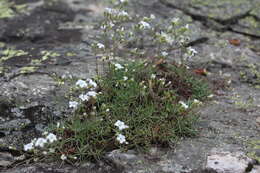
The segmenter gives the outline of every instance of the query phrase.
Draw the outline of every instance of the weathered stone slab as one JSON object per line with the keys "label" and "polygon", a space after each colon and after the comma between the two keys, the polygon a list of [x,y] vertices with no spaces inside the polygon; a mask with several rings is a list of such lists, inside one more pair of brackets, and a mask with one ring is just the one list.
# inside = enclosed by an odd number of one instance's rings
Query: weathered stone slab
{"label": "weathered stone slab", "polygon": [[254,166],[252,163],[253,163],[253,160],[247,157],[244,153],[240,152],[233,153],[229,152],[223,152],[219,151],[215,152],[214,152],[208,155],[207,158],[206,168],[210,168],[214,170],[218,173],[240,173],[251,172],[251,171]]}

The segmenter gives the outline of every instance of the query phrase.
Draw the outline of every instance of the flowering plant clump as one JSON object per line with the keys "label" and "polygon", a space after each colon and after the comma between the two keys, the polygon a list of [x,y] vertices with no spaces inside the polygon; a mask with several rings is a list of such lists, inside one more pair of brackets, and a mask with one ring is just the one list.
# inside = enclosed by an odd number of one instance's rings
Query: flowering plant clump
{"label": "flowering plant clump", "polygon": [[[207,86],[201,79],[196,79],[194,75],[187,71],[185,66],[163,62],[159,64],[155,61],[141,60],[122,62],[110,63],[106,75],[94,79],[81,79],[80,83],[84,83],[84,88],[79,88],[76,81],[76,87],[79,92],[71,100],[68,104],[73,108],[74,115],[66,120],[61,129],[60,125],[54,128],[55,133],[61,138],[56,146],[56,151],[60,151],[58,155],[61,160],[71,161],[89,159],[100,159],[104,153],[117,148],[125,149],[140,148],[144,149],[155,144],[163,146],[169,146],[180,137],[196,135],[196,131],[192,127],[196,117],[192,111],[192,108],[202,103],[201,101],[209,94]],[[92,81],[92,87],[86,87],[85,82],[88,84]],[[27,148],[32,147],[28,144]],[[48,137],[46,140],[51,141]]]}
{"label": "flowering plant clump", "polygon": [[32,152],[36,155],[51,155],[56,151],[52,148],[58,141],[58,139],[56,135],[52,133],[44,132],[43,135],[44,137],[35,138],[29,143],[24,145],[23,149],[28,152]]}
{"label": "flowering plant clump", "polygon": [[[129,1],[121,0],[116,3],[115,8],[106,8],[104,14],[104,20],[101,24],[101,29],[103,33],[92,46],[93,52],[98,59],[107,60],[107,73],[94,79],[78,79],[68,95],[69,98],[68,105],[72,113],[62,124],[59,123],[52,128],[53,134],[49,134],[44,138],[35,139],[30,143],[24,146],[24,150],[29,151],[36,148],[42,150],[51,143],[56,145],[51,147],[51,153],[56,154],[61,160],[70,162],[96,159],[100,159],[104,153],[118,148],[126,150],[136,148],[145,149],[152,145],[156,144],[160,146],[171,146],[178,138],[188,136],[194,136],[196,132],[193,127],[196,117],[191,109],[195,106],[202,104],[202,101],[210,94],[207,84],[201,79],[196,78],[194,74],[188,71],[185,61],[198,53],[194,48],[187,47],[189,26],[182,24],[179,18],[174,18],[167,27],[162,27],[158,26],[155,21],[156,16],[152,14],[148,17],[142,17],[128,13],[125,7]],[[181,61],[169,63],[166,58],[173,54],[177,50],[181,51]],[[149,60],[143,59],[149,57]]]}
{"label": "flowering plant clump", "polygon": [[[126,150],[136,148],[145,149],[152,145],[167,146],[173,145],[176,140],[181,137],[196,135],[196,131],[193,127],[196,117],[193,113],[192,108],[201,104],[204,99],[209,95],[207,84],[200,79],[195,78],[195,76],[187,70],[185,66],[163,62],[159,63],[155,61],[141,60],[122,62],[110,63],[106,75],[94,79],[80,79],[76,81],[72,91],[76,93],[70,96],[71,100],[67,103],[73,114],[63,122],[59,122],[51,128],[53,133],[44,133],[42,137],[33,140],[24,146],[24,151],[33,152],[37,154],[41,153],[45,156],[57,156],[60,160],[72,163],[76,161],[99,159],[107,152],[118,148]],[[83,87],[78,85],[83,83]]]}

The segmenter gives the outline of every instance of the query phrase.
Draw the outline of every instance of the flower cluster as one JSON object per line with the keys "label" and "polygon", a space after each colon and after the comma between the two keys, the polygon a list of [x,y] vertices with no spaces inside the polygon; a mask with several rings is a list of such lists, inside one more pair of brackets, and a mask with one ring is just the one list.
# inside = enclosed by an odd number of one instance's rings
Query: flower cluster
{"label": "flower cluster", "polygon": [[122,64],[117,63],[115,63],[114,66],[115,66],[115,70],[120,70],[125,68],[121,65]]}
{"label": "flower cluster", "polygon": [[123,76],[123,80],[125,81],[129,79],[128,78],[127,76]]}
{"label": "flower cluster", "polygon": [[193,57],[198,53],[194,48],[190,47],[189,48],[188,46],[187,51],[185,55],[184,54],[185,58],[189,58],[188,59]]}
{"label": "flower cluster", "polygon": [[45,133],[46,137],[44,138],[41,137],[37,139],[35,138],[29,143],[25,145],[24,144],[24,149],[25,151],[29,151],[35,149],[35,147],[43,148],[46,144],[49,144],[54,142],[58,140],[57,139],[56,135],[55,135],[52,133]]}
{"label": "flower cluster", "polygon": [[125,124],[125,123],[119,120],[118,119],[114,125],[117,127],[118,127],[118,128],[120,131],[125,129],[130,127],[126,125]]}
{"label": "flower cluster", "polygon": [[104,49],[106,47],[101,43],[97,43],[97,47],[100,49]]}
{"label": "flower cluster", "polygon": [[180,19],[178,18],[173,18],[171,22],[172,22],[172,25],[177,25],[178,24]]}
{"label": "flower cluster", "polygon": [[[119,131],[121,131],[125,129],[129,128],[129,126],[125,125],[125,123],[119,120],[118,119],[114,125],[117,127],[118,127]],[[124,144],[128,144],[127,140],[126,142],[126,137],[120,133],[117,133],[117,135],[116,140],[121,144],[126,143]]]}
{"label": "flower cluster", "polygon": [[95,98],[97,94],[95,91],[89,91],[85,94],[80,94],[79,97],[82,101],[90,101],[88,100],[92,97],[93,98]]}
{"label": "flower cluster", "polygon": [[[94,91],[97,87],[97,83],[91,79],[83,80],[81,80],[81,79],[76,82],[76,86],[77,86],[81,88],[84,88],[89,89],[91,90],[85,93],[80,94],[79,97],[80,101],[84,101],[82,102],[88,101],[92,98],[96,98],[97,94],[96,91]],[[74,110],[78,108],[79,102],[77,101],[69,101],[69,108],[73,108]]]}
{"label": "flower cluster", "polygon": [[144,21],[140,21],[139,24],[139,28],[142,29],[150,29],[151,27],[149,23]]}
{"label": "flower cluster", "polygon": [[122,143],[128,144],[127,140],[126,142],[126,137],[125,136],[121,134],[117,134],[117,138],[116,136],[117,142],[118,140],[120,144],[124,144]]}
{"label": "flower cluster", "polygon": [[165,51],[164,51],[161,53],[163,57],[165,57],[169,54]]}
{"label": "flower cluster", "polygon": [[71,108],[76,109],[79,103],[75,101],[69,101],[69,108]]}
{"label": "flower cluster", "polygon": [[170,44],[170,45],[173,44],[174,40],[174,39],[170,34],[163,32],[159,32],[161,33],[156,33],[158,38],[160,39],[160,42],[164,42]]}
{"label": "flower cluster", "polygon": [[91,79],[87,79],[86,81],[80,79],[80,81],[79,79],[76,83],[76,86],[79,86],[81,88],[90,88],[95,89],[97,87],[97,83]]}
{"label": "flower cluster", "polygon": [[79,79],[76,83],[76,85],[82,88],[84,88],[88,86],[87,82],[80,79],[80,81]]}
{"label": "flower cluster", "polygon": [[124,17],[128,18],[129,16],[129,15],[126,11],[117,9],[109,8],[105,8],[104,16],[105,14],[105,16],[109,16],[111,18],[119,19],[120,17]]}

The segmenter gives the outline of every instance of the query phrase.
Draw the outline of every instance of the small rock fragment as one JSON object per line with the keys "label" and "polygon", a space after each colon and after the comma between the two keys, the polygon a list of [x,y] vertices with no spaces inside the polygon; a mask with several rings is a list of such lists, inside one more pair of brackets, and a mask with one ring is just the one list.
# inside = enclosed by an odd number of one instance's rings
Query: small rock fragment
{"label": "small rock fragment", "polygon": [[5,152],[0,152],[0,167],[5,167],[10,166],[13,162],[14,164],[14,160],[15,161],[13,156],[9,153]]}
{"label": "small rock fragment", "polygon": [[208,154],[206,168],[210,168],[216,170],[217,172],[218,173],[244,173],[248,166],[252,161],[252,159],[248,158],[244,153],[240,152],[233,153],[229,152],[216,152],[209,155]]}
{"label": "small rock fragment", "polygon": [[256,164],[250,172],[251,173],[260,173],[260,166],[256,166]]}

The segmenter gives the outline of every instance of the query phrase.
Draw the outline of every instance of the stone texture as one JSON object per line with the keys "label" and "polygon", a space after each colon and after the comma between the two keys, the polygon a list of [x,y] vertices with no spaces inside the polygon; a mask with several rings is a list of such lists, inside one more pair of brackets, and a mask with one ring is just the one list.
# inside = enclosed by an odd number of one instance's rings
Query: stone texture
{"label": "stone texture", "polygon": [[[10,150],[4,150],[4,147],[15,146],[18,150],[36,136],[40,135],[48,123],[49,118],[55,121],[69,114],[68,101],[65,96],[70,85],[61,85],[59,79],[88,78],[96,75],[96,60],[89,48],[99,31],[96,27],[96,23],[101,19],[104,8],[108,5],[105,1],[85,0],[65,0],[57,4],[41,0],[11,0],[15,3],[27,4],[29,9],[26,13],[7,20],[0,19],[0,42],[5,43],[0,46],[0,59],[4,50],[12,48],[26,51],[29,55],[13,57],[7,61],[0,63],[0,171],[7,173],[34,173],[43,172],[78,173],[89,172],[98,173],[119,172],[180,173],[215,173],[219,170],[228,169],[234,164],[239,164],[236,168],[245,168],[250,159],[243,155],[243,159],[239,159],[239,151],[252,152],[259,157],[257,147],[249,144],[260,139],[259,122],[260,109],[259,75],[260,66],[259,17],[259,0],[229,0],[225,1],[205,0],[132,0],[129,9],[130,13],[140,13],[148,16],[154,14],[158,23],[167,24],[167,20],[178,16],[182,21],[189,23],[192,32],[190,33],[191,41],[195,41],[193,46],[199,53],[189,61],[191,68],[205,68],[209,73],[208,79],[215,81],[216,87],[215,97],[198,110],[200,121],[197,126],[200,133],[198,137],[189,139],[181,139],[177,145],[172,148],[154,148],[148,153],[130,151],[123,153],[118,150],[112,151],[106,155],[106,159],[97,163],[90,163],[74,166],[57,163],[33,163],[3,170],[1,166],[12,166],[15,158]],[[42,51],[54,52],[59,55],[51,57],[39,64],[33,64],[32,60],[36,61],[42,58]],[[37,67],[37,70],[23,74],[18,73],[24,67]],[[240,40],[240,45],[230,44],[229,39],[236,39]],[[212,166],[221,166],[223,168],[205,169],[206,162]],[[259,166],[254,165],[250,173],[259,173]],[[173,61],[179,57],[173,52],[170,57]],[[98,62],[98,67],[102,73],[103,64]],[[230,83],[225,90],[220,86]],[[233,162],[227,166],[224,161]],[[217,147],[216,151],[212,154],[212,149]]]}
{"label": "stone texture", "polygon": [[15,161],[13,156],[9,153],[5,152],[0,152],[0,167],[5,167],[9,166],[15,162],[13,161]]}
{"label": "stone texture", "polygon": [[250,163],[252,163],[252,159],[251,159],[244,155],[244,153],[239,153],[221,152],[216,152],[208,155],[207,158],[206,168],[210,168],[215,170],[219,173],[242,173],[246,172],[247,169]]}

